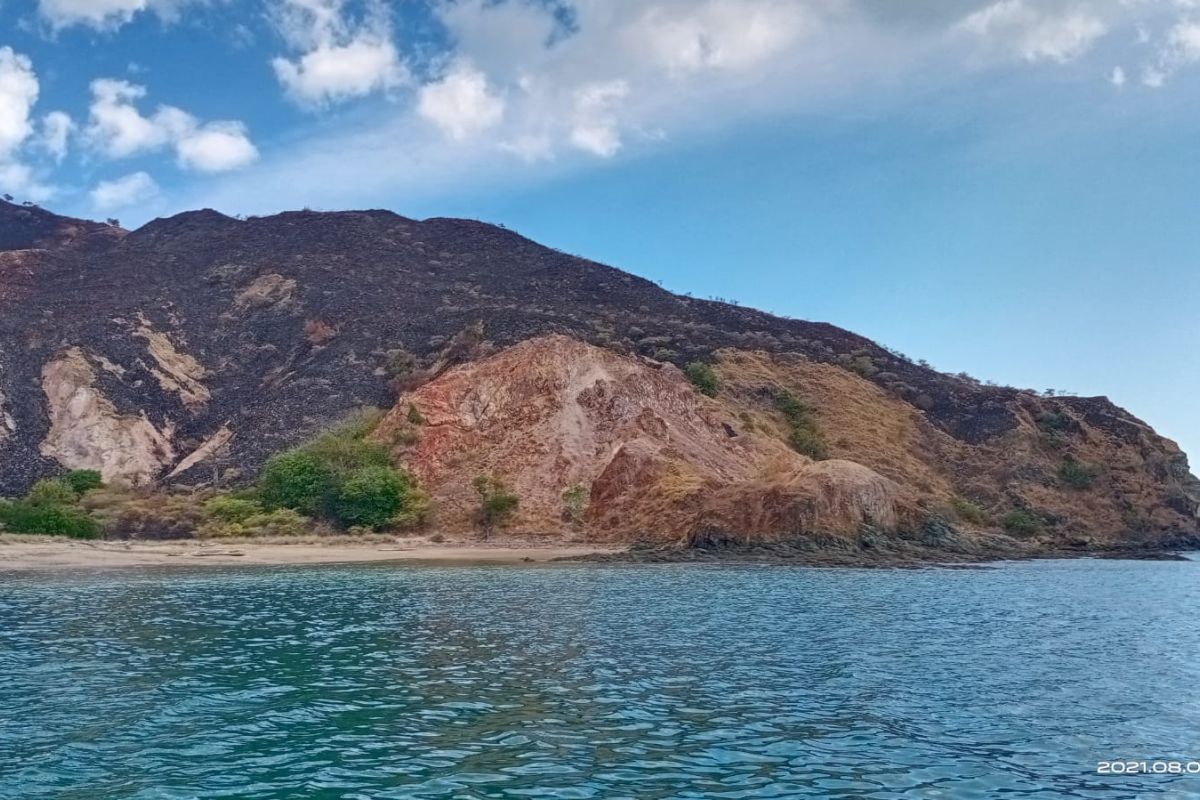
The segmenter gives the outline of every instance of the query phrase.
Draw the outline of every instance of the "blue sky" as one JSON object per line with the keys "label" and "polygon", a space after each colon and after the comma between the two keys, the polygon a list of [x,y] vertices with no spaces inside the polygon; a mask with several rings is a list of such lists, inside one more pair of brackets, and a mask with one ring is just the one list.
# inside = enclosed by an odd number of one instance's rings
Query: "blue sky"
{"label": "blue sky", "polygon": [[1018,386],[1108,395],[1199,455],[1199,243],[1200,2],[1189,0],[642,0],[355,0],[0,0],[0,190],[68,214],[119,218],[126,227],[188,208],[211,206],[234,215],[297,208],[387,207],[409,216],[470,216],[501,222],[545,243],[625,268],[699,296],[721,296],[790,316],[834,322],[946,369]]}

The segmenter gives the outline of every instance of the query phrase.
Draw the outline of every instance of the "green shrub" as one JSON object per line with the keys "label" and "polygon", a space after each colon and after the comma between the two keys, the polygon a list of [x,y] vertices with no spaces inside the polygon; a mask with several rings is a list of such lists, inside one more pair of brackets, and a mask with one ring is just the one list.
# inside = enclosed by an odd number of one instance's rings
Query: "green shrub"
{"label": "green shrub", "polygon": [[26,496],[25,500],[32,505],[56,505],[71,506],[77,504],[79,497],[72,487],[64,479],[41,479],[32,486]]}
{"label": "green shrub", "polygon": [[1047,433],[1063,432],[1069,430],[1072,426],[1072,420],[1070,416],[1062,412],[1042,412],[1036,418],[1036,423],[1041,430]]}
{"label": "green shrub", "polygon": [[267,461],[260,473],[258,486],[263,505],[269,509],[288,508],[309,516],[315,515],[321,511],[327,497],[335,483],[333,472],[316,454],[306,449],[295,449],[274,456]]}
{"label": "green shrub", "polygon": [[789,428],[789,444],[797,451],[815,460],[822,460],[828,457],[828,450],[816,419],[812,413],[811,408],[786,390],[780,389],[775,393],[775,405],[787,421]]}
{"label": "green shrub", "polygon": [[242,523],[250,535],[286,536],[303,535],[311,530],[311,520],[289,509],[277,509],[253,515],[245,519]]}
{"label": "green shrub", "polygon": [[80,539],[97,539],[101,534],[101,525],[83,510],[74,506],[25,500],[17,501],[0,501],[0,521],[6,530],[18,533],[57,535]]}
{"label": "green shrub", "polygon": [[103,487],[103,480],[100,472],[95,470],[80,469],[70,471],[62,478],[73,490],[76,494],[81,495],[89,491]]}
{"label": "green shrub", "polygon": [[963,497],[955,495],[951,500],[951,506],[959,518],[965,522],[979,525],[983,525],[987,524],[988,520],[987,514],[975,503]]}
{"label": "green shrub", "polygon": [[715,397],[719,391],[720,385],[719,380],[711,365],[697,361],[688,364],[685,369],[685,374],[699,392],[709,397]]}
{"label": "green shrub", "polygon": [[377,530],[387,526],[404,507],[410,486],[407,475],[389,467],[373,465],[363,468],[352,474],[334,490],[330,505],[330,513],[341,526],[366,526]]}
{"label": "green shrub", "polygon": [[1009,532],[1015,535],[1028,536],[1034,535],[1040,532],[1042,528],[1042,523],[1039,517],[1025,509],[1016,509],[1005,515],[1002,520],[1003,527]]}
{"label": "green shrub", "polygon": [[564,518],[573,524],[579,525],[586,515],[588,500],[588,490],[582,485],[578,484],[567,489],[562,493],[563,511]]}
{"label": "green shrub", "polygon": [[415,425],[420,425],[424,424],[425,420],[419,409],[414,404],[410,404],[406,416],[408,423]]}
{"label": "green shrub", "polygon": [[395,522],[406,523],[422,519],[428,508],[427,498],[417,490],[410,474],[392,467],[388,446],[366,438],[374,431],[382,412],[371,410],[357,414],[343,424],[302,446],[273,457],[265,464],[258,481],[259,495],[266,510],[290,509],[306,516],[327,518],[342,527],[362,526],[379,529]]}
{"label": "green shrub", "polygon": [[400,378],[409,375],[416,369],[418,362],[415,355],[403,348],[388,350],[386,354],[385,371],[390,378]]}
{"label": "green shrub", "polygon": [[480,499],[479,518],[485,534],[489,534],[496,526],[504,524],[516,510],[519,505],[519,498],[509,490],[506,484],[496,476],[480,475],[473,480],[473,485]]}
{"label": "green shrub", "polygon": [[207,518],[228,522],[241,523],[254,516],[264,513],[265,509],[261,503],[255,500],[245,499],[222,495],[210,499],[204,505],[204,513]]}
{"label": "green shrub", "polygon": [[1066,459],[1060,467],[1058,473],[1059,479],[1069,487],[1078,490],[1085,490],[1091,488],[1098,473],[1095,468],[1081,463],[1073,459]]}
{"label": "green shrub", "polygon": [[823,460],[828,458],[827,447],[822,436],[818,431],[806,428],[794,427],[789,434],[789,444],[798,452],[814,460]]}
{"label": "green shrub", "polygon": [[859,355],[852,358],[849,365],[851,370],[863,377],[869,378],[874,375],[879,371],[872,358],[868,355]]}

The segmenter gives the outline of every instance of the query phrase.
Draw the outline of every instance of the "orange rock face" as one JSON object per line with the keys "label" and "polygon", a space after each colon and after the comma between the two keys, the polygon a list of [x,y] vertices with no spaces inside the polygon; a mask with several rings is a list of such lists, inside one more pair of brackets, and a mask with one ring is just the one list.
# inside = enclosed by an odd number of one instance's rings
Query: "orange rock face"
{"label": "orange rock face", "polygon": [[[675,542],[708,525],[753,538],[816,532],[855,532],[864,521],[888,528],[897,524],[909,506],[897,484],[862,465],[842,460],[816,462],[793,451],[771,431],[752,430],[731,406],[698,394],[680,370],[670,365],[616,354],[561,335],[529,340],[483,360],[458,367],[400,398],[375,435],[394,445],[396,460],[412,470],[432,497],[438,528],[457,532],[476,528],[479,500],[471,483],[479,474],[501,478],[520,498],[520,507],[506,528],[510,532],[627,541],[635,538]],[[586,498],[585,508],[569,508],[563,494],[574,488]]]}

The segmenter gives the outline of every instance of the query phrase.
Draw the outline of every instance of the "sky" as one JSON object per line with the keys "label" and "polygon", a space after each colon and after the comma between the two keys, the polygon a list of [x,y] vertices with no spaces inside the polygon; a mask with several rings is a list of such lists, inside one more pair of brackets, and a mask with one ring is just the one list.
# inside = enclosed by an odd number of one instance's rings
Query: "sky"
{"label": "sky", "polygon": [[658,280],[674,291],[726,298],[787,316],[832,322],[944,369],[1013,386],[1110,396],[1200,459],[1200,212],[1200,0],[223,0],[0,0],[0,191],[68,215],[118,219],[126,228],[190,208],[210,207],[235,215],[294,209],[388,208],[409,217],[462,216],[502,223],[538,241]]}

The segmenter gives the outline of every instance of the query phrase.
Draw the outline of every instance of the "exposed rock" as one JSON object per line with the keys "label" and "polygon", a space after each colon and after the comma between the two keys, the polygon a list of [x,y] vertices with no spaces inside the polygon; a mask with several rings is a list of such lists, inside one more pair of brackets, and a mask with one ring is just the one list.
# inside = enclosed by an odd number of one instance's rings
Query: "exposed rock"
{"label": "exposed rock", "polygon": [[286,306],[294,300],[296,292],[296,281],[275,273],[270,273],[258,277],[253,281],[234,298],[233,307],[236,312],[244,312],[251,310]]}
{"label": "exposed rock", "polygon": [[180,475],[199,464],[209,460],[229,444],[234,435],[228,426],[223,425],[217,432],[207,439],[198,447],[182,459],[170,472],[166,477],[170,479]]}
{"label": "exposed rock", "polygon": [[[157,366],[150,371],[164,390],[178,394],[183,403],[190,408],[202,406],[210,400],[211,394],[202,381],[206,374],[205,369],[194,357],[179,351],[165,334],[153,330],[143,318],[142,323],[135,329],[135,335],[147,341],[147,348]],[[106,366],[112,363],[105,361]]]}
{"label": "exposed rock", "polygon": [[[719,402],[699,395],[676,367],[623,356],[561,335],[529,340],[486,359],[458,367],[402,397],[375,434],[382,440],[396,442],[396,457],[412,469],[435,500],[438,527],[462,530],[474,528],[478,501],[471,484],[475,475],[488,474],[503,478],[522,499],[512,530],[527,533],[570,533],[571,525],[563,521],[563,492],[577,485],[589,494],[586,522],[592,536],[624,540],[637,538],[682,539],[695,526],[716,522],[729,529],[760,537],[821,531],[855,531],[865,520],[892,527],[899,523],[900,487],[859,464],[843,461],[816,463],[792,451],[774,436],[752,433],[731,435],[739,419]],[[410,422],[415,407],[423,424]]]}
{"label": "exposed rock", "polygon": [[0,390],[0,440],[4,439],[16,432],[16,425],[15,421],[7,407],[5,394]]}
{"label": "exposed rock", "polygon": [[49,432],[41,446],[41,453],[69,469],[98,469],[106,480],[136,485],[150,482],[175,458],[171,440],[173,430],[159,430],[143,415],[122,415],[96,387],[96,375],[81,349],[71,348],[43,368],[42,385],[46,397],[51,424]]}
{"label": "exposed rock", "polygon": [[[1042,398],[1027,394],[1014,399],[1006,410],[1016,423],[1003,435],[975,443],[963,441],[934,425],[923,412],[859,375],[799,356],[725,350],[719,353],[717,369],[724,387],[721,397],[740,413],[753,415],[765,426],[774,425],[765,397],[772,387],[786,387],[811,406],[825,435],[832,456],[859,462],[911,489],[928,509],[954,517],[950,507],[956,495],[981,505],[995,527],[1013,506],[1034,509],[1051,523],[1043,535],[1047,541],[1060,544],[1083,535],[1098,543],[1163,541],[1194,528],[1194,511],[1200,503],[1200,483],[1185,469],[1179,469],[1179,448],[1136,421],[1113,413],[1089,414],[1099,403],[1083,398]],[[1093,487],[1074,489],[1058,476],[1068,459],[1097,470]],[[1063,432],[1046,431],[1047,419]]]}

